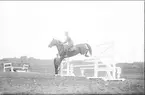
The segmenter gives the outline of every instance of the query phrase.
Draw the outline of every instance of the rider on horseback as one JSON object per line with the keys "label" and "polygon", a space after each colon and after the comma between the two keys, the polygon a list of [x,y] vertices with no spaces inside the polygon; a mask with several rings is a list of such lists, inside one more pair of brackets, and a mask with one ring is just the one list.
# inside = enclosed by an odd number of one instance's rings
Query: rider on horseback
{"label": "rider on horseback", "polygon": [[71,51],[75,50],[73,42],[68,33],[69,32],[65,32],[66,40],[62,43],[65,44],[67,43],[68,47],[66,47],[66,50],[70,50]]}

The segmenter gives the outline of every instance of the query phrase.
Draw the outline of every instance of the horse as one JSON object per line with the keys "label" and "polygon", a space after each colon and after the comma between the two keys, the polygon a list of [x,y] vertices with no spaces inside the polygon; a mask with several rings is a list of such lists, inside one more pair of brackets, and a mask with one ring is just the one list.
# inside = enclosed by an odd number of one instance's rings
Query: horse
{"label": "horse", "polygon": [[65,45],[62,45],[64,44],[60,41],[53,38],[53,39],[48,46],[50,48],[54,46],[56,46],[58,51],[59,57],[54,58],[54,62],[53,60],[55,68],[55,74],[58,74],[58,67],[59,67],[61,63],[64,58],[68,58],[74,56],[78,54],[84,55],[85,57],[89,57],[88,52],[90,53],[90,56],[92,56],[92,50],[90,45],[86,43],[74,45],[74,50],[71,50],[71,51],[66,48],[69,46]]}

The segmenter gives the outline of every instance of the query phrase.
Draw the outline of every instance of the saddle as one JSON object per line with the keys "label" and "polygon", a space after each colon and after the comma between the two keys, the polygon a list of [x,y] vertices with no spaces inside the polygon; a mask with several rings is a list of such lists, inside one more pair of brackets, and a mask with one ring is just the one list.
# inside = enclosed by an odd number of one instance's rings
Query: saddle
{"label": "saddle", "polygon": [[64,45],[65,51],[72,51],[76,50],[76,47],[75,46],[71,47],[67,45],[65,47]]}
{"label": "saddle", "polygon": [[70,48],[69,47],[68,51],[72,51],[76,50],[75,46],[74,46]]}

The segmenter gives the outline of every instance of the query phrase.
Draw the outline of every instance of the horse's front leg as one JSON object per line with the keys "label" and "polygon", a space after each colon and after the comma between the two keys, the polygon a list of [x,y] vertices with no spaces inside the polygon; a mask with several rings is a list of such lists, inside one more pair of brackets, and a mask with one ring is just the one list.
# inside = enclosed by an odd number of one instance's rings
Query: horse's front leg
{"label": "horse's front leg", "polygon": [[59,65],[57,70],[58,70],[59,73],[61,67]]}
{"label": "horse's front leg", "polygon": [[57,76],[58,72],[58,65],[55,64],[55,73]]}

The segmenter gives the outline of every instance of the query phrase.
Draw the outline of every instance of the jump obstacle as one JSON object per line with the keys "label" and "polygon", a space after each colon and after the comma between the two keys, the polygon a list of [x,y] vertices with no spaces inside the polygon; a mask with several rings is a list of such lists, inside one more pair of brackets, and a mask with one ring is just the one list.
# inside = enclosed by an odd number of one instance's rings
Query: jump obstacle
{"label": "jump obstacle", "polygon": [[[94,70],[94,74],[93,77],[87,77],[87,78],[91,79],[89,78],[101,78],[106,81],[109,80],[119,80],[123,81],[125,80],[124,78],[120,78],[121,72],[122,72],[120,67],[116,67],[116,63],[112,61],[110,62],[112,63],[108,63],[108,61],[104,62],[106,61],[104,61],[105,57],[104,58],[100,57],[97,58],[97,57],[92,58],[94,57],[88,59],[82,60],[85,62],[90,62],[94,64],[84,64],[78,65],[70,64],[69,59],[70,58],[66,58],[65,62],[64,60],[63,60],[60,67],[60,75],[63,76],[75,76],[74,72],[74,68],[75,68],[79,67],[81,72],[81,76],[84,77],[86,77],[85,74],[84,75],[85,70],[93,69]],[[98,73],[101,72],[103,72],[101,71],[106,72],[106,76],[100,77]],[[67,66],[66,67],[66,68],[63,67]],[[100,62],[101,60],[101,64]]]}
{"label": "jump obstacle", "polygon": [[30,66],[25,64],[21,67],[14,67],[13,68],[12,63],[4,63],[3,73],[4,71],[5,73],[7,68],[8,69],[12,72],[14,72],[14,69],[19,69],[15,71],[18,72],[28,72],[28,67]]}
{"label": "jump obstacle", "polygon": [[[84,77],[85,77],[85,73],[84,75],[85,70],[92,69],[94,70],[94,74],[93,77],[86,77],[89,78],[101,78],[106,81],[109,80],[123,80],[125,79],[121,78],[120,79],[121,69],[120,67],[116,67],[114,64],[114,66],[110,66],[102,63],[99,64],[99,60],[94,60],[96,59],[92,60],[84,61],[85,62],[91,62],[94,64],[88,64],[84,65],[86,64],[78,65],[70,64],[69,59],[68,59],[64,61],[63,61],[60,68],[61,68],[60,71],[60,75],[63,76],[75,76],[74,72],[74,68],[75,68],[79,67],[81,72],[81,76]],[[105,71],[107,76],[99,77],[98,73],[101,72],[103,71],[104,73]],[[64,70],[65,65],[66,67]],[[101,67],[102,66],[104,67]]]}
{"label": "jump obstacle", "polygon": [[11,72],[14,72],[13,69],[12,63],[4,63],[3,73],[4,72],[6,72],[6,69],[10,69]]}

